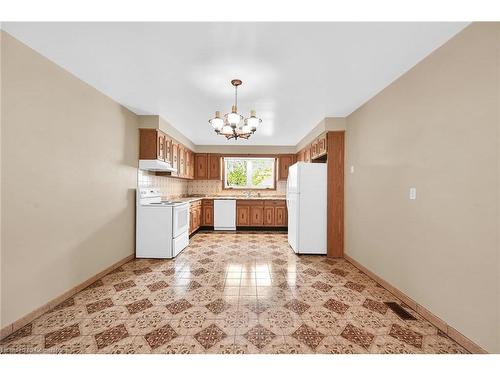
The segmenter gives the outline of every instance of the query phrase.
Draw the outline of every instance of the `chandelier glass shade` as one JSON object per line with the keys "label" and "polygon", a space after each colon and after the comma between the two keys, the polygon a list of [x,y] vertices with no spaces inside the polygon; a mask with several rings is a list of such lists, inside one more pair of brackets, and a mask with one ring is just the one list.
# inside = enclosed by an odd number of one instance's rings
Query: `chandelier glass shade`
{"label": "chandelier glass shade", "polygon": [[236,139],[240,138],[247,139],[257,130],[262,121],[261,119],[256,117],[256,111],[252,110],[250,113],[250,117],[244,119],[244,117],[237,112],[237,92],[238,86],[242,84],[242,80],[235,79],[230,82],[235,88],[235,101],[230,113],[225,114],[223,118],[221,118],[220,111],[215,111],[215,117],[209,120],[210,125],[211,125],[216,133],[224,136],[228,139]]}

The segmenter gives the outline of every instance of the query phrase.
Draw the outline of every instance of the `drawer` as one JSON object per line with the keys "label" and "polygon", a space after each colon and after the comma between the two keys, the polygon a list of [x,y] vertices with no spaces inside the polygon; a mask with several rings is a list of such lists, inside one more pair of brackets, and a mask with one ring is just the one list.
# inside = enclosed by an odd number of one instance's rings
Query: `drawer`
{"label": "drawer", "polygon": [[205,206],[213,206],[214,202],[213,203],[213,199],[203,199],[202,201],[202,205]]}
{"label": "drawer", "polygon": [[237,200],[237,206],[263,206],[263,201],[261,200]]}
{"label": "drawer", "polygon": [[271,207],[278,206],[284,206],[286,205],[286,201],[284,200],[264,200],[264,206],[273,206]]}

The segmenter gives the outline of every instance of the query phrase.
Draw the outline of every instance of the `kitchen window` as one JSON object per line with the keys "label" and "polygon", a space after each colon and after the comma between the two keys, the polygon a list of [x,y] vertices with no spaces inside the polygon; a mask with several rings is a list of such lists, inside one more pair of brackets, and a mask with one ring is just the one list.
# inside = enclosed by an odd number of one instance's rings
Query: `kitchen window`
{"label": "kitchen window", "polygon": [[224,189],[275,189],[275,171],[276,159],[268,157],[224,157]]}

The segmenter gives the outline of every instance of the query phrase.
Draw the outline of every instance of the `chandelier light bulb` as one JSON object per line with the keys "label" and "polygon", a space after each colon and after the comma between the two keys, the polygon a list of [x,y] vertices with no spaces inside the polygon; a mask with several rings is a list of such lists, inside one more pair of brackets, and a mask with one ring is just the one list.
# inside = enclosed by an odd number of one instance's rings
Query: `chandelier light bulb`
{"label": "chandelier light bulb", "polygon": [[212,126],[216,132],[220,132],[220,131],[224,125],[224,121],[220,116],[220,112],[218,111],[215,112],[215,116],[213,119],[209,120],[209,122]]}

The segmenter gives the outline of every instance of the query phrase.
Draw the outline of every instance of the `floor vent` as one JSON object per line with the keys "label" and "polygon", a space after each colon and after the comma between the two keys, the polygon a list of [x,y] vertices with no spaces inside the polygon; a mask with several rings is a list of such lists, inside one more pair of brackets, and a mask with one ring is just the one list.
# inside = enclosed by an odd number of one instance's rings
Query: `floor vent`
{"label": "floor vent", "polygon": [[385,302],[386,305],[399,317],[404,320],[416,320],[416,318],[412,315],[400,305],[398,303],[394,302]]}

